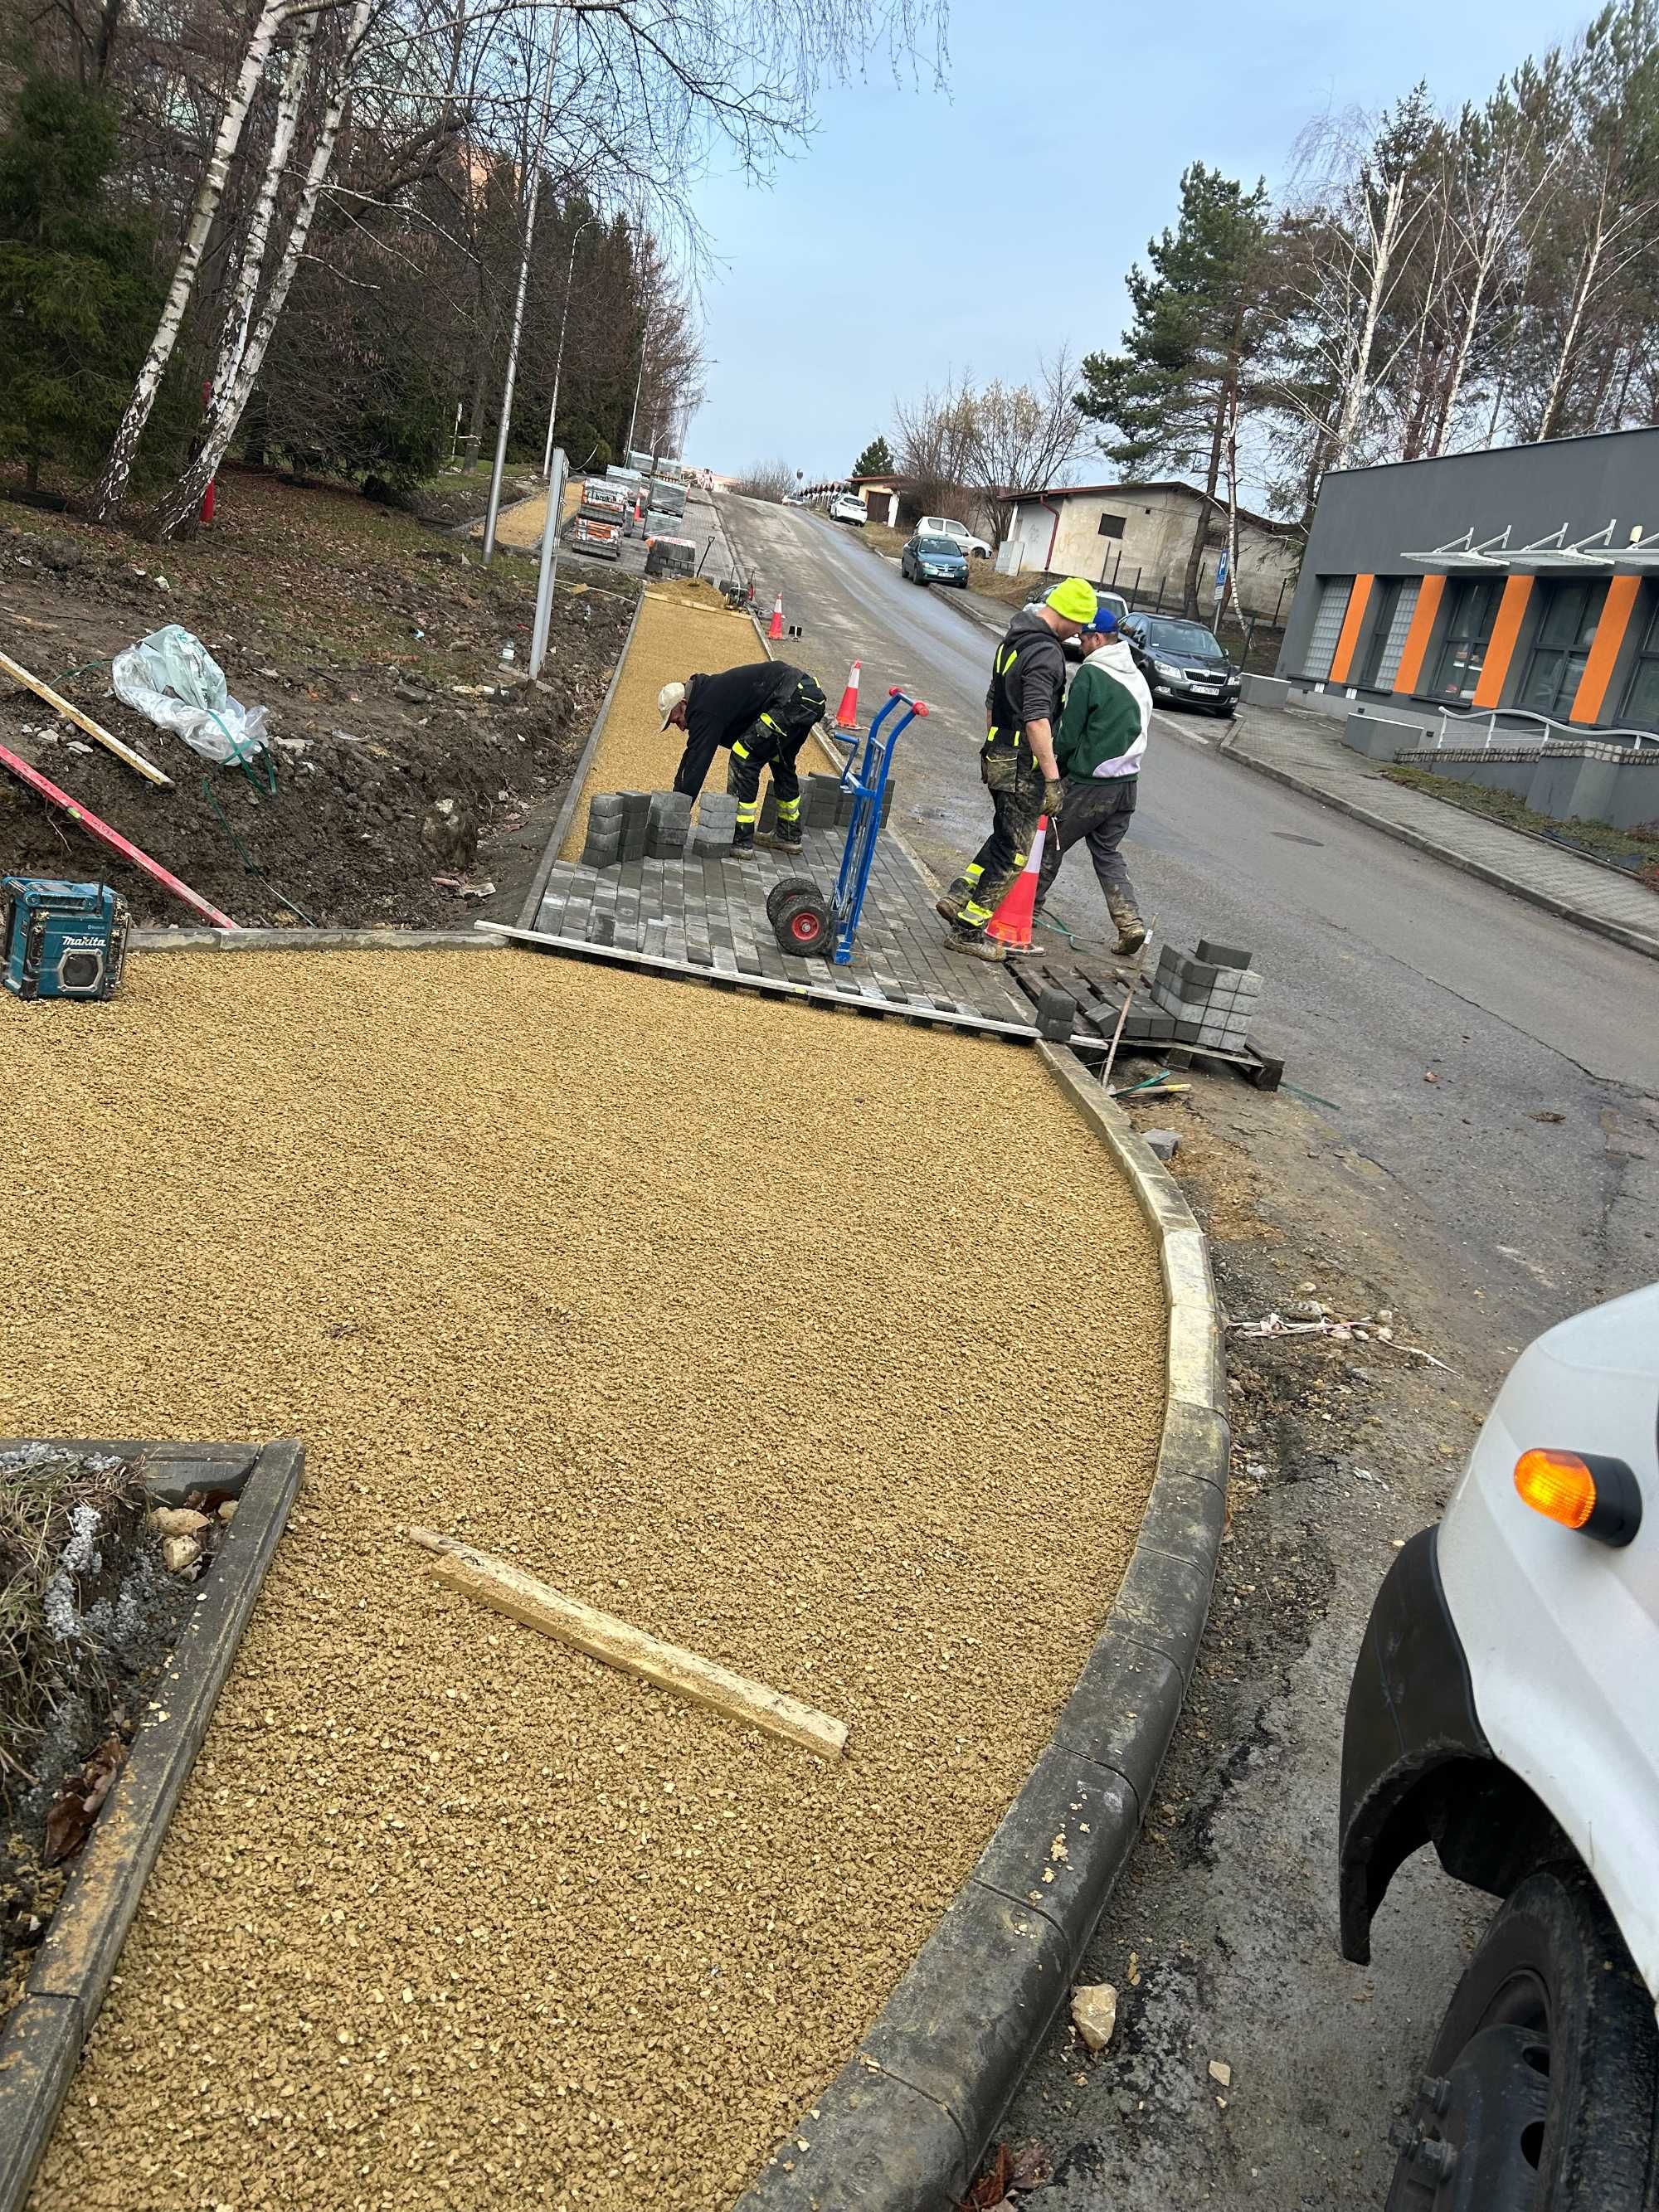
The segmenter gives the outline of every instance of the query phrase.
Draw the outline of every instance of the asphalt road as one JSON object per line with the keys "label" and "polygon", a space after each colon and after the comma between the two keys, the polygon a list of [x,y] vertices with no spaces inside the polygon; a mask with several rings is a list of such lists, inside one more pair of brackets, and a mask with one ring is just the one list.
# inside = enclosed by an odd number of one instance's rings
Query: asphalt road
{"label": "asphalt road", "polygon": [[[1188,1110],[1157,1109],[1183,1132],[1176,1169],[1211,1230],[1224,1304],[1235,1318],[1281,1307],[1311,1286],[1338,1313],[1391,1308],[1444,1368],[1317,1340],[1233,1340],[1235,1452],[1228,1536],[1194,1688],[1141,1839],[1079,1976],[1119,1987],[1121,2027],[1109,2051],[1090,2062],[1062,2025],[1048,2037],[1006,2124],[1007,2139],[1045,2143],[1054,2168],[1043,2212],[1165,2212],[1192,2203],[1277,2212],[1358,2212],[1382,2205],[1394,2160],[1386,2129],[1416,2084],[1442,2008],[1490,1908],[1421,1854],[1402,1869],[1376,1922],[1371,1971],[1342,1962],[1334,1938],[1334,1819],[1343,1699],[1373,1595],[1397,1543],[1434,1517],[1512,1352],[1565,1314],[1659,1273],[1659,968],[1287,791],[1216,750],[1222,725],[1158,714],[1126,855],[1159,937],[1188,945],[1204,934],[1251,946],[1266,982],[1257,1041],[1285,1057],[1287,1088],[1271,1097],[1196,1069]],[[991,637],[939,594],[909,586],[851,532],[808,513],[726,500],[726,528],[767,605],[778,586],[805,635],[782,647],[838,698],[850,659],[862,657],[865,716],[896,682],[935,709],[904,738],[893,816],[909,847],[942,878],[980,842],[988,815],[975,763]],[[1051,907],[1082,941],[1102,942],[1107,923],[1091,872],[1073,856]]]}
{"label": "asphalt road", "polygon": [[[1354,1150],[1389,1177],[1441,1252],[1445,1293],[1466,1300],[1478,1289],[1505,1322],[1512,1347],[1565,1313],[1659,1273],[1651,1215],[1659,1188],[1606,1124],[1659,1091],[1659,964],[1577,929],[1268,781],[1216,750],[1223,723],[1159,712],[1126,856],[1160,939],[1190,947],[1200,935],[1253,948],[1266,981],[1256,1041],[1285,1059],[1287,1077]],[[723,507],[735,549],[756,565],[757,605],[783,589],[786,614],[805,635],[780,649],[816,673],[833,702],[859,656],[866,719],[892,684],[927,697],[933,713],[905,732],[894,812],[908,844],[941,879],[977,847],[988,821],[976,760],[992,639],[935,589],[911,586],[850,530],[807,511],[731,498]],[[1070,857],[1049,907],[1082,941],[1102,941],[1105,910],[1084,855]]]}

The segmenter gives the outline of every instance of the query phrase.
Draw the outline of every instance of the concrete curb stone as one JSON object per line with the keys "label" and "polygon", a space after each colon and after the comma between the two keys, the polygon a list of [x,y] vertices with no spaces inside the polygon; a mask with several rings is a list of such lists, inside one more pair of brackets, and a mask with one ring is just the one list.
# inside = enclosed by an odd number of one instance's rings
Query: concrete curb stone
{"label": "concrete curb stone", "polygon": [[1050,1738],[971,1873],[848,2063],[787,2136],[738,2205],[740,2212],[944,2212],[958,2204],[1038,2043],[1066,1998],[1073,1972],[1132,1850],[1166,1754],[1204,1628],[1224,1523],[1230,1451],[1219,1316],[1203,1236],[1173,1177],[1148,1153],[1127,1117],[1087,1078],[1069,1050],[1043,1041],[1036,1047],[1068,1099],[1123,1171],[1159,1247],[1168,1310],[1165,1418],[1155,1475],[1128,1571]]}

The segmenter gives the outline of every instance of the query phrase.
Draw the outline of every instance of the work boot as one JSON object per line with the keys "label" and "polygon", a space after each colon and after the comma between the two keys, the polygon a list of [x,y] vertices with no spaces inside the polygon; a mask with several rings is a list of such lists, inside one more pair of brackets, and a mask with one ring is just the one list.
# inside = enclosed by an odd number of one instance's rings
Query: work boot
{"label": "work boot", "polygon": [[738,824],[734,833],[731,851],[731,858],[747,858],[755,856],[757,847],[756,830],[753,823]]}
{"label": "work boot", "polygon": [[775,821],[769,841],[775,849],[784,854],[799,855],[803,848],[803,835],[799,819],[788,820],[780,817]]}
{"label": "work boot", "polygon": [[1006,958],[1006,950],[1001,942],[989,939],[982,929],[975,929],[955,921],[946,933],[946,947],[951,951],[993,963],[1003,963]]}
{"label": "work boot", "polygon": [[1147,930],[1133,906],[1126,902],[1109,902],[1109,910],[1120,934],[1113,951],[1119,956],[1127,957],[1139,952],[1146,941]]}
{"label": "work boot", "polygon": [[936,901],[936,911],[942,919],[953,925],[959,921],[963,908],[970,896],[971,887],[965,877],[957,877]]}

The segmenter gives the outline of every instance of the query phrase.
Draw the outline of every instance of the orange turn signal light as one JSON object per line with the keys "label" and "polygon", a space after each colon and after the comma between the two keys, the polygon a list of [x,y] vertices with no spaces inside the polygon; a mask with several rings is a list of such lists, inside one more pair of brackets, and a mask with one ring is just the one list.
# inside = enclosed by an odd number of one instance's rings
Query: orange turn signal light
{"label": "orange turn signal light", "polygon": [[1577,1455],[1553,1449],[1532,1449],[1523,1453],[1516,1465],[1514,1481],[1522,1500],[1546,1517],[1571,1529],[1583,1529],[1595,1510],[1597,1492],[1595,1477],[1588,1463]]}

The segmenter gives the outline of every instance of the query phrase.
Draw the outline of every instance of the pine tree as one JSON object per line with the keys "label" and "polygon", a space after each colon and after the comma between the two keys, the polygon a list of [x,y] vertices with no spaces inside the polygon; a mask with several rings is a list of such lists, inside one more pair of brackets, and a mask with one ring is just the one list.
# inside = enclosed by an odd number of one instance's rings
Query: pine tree
{"label": "pine tree", "polygon": [[885,437],[879,434],[866,446],[854,463],[850,473],[854,477],[890,474],[896,466]]}
{"label": "pine tree", "polygon": [[118,125],[106,100],[67,80],[36,73],[22,86],[12,125],[0,141],[0,452],[23,458],[29,489],[36,489],[42,461],[54,460],[79,473],[94,473],[117,426],[160,303],[143,242],[131,226],[104,212],[103,182],[115,155]]}
{"label": "pine tree", "polygon": [[1194,532],[1184,580],[1185,605],[1196,613],[1198,578],[1210,527],[1220,511],[1217,493],[1231,438],[1248,398],[1252,372],[1276,313],[1266,270],[1267,192],[1263,182],[1247,193],[1238,183],[1196,162],[1182,174],[1179,225],[1148,244],[1151,275],[1136,264],[1127,279],[1134,316],[1121,354],[1090,353],[1083,361],[1079,411],[1117,435],[1102,437],[1102,449],[1113,462],[1135,470],[1153,466],[1176,473],[1201,471],[1206,504]]}

